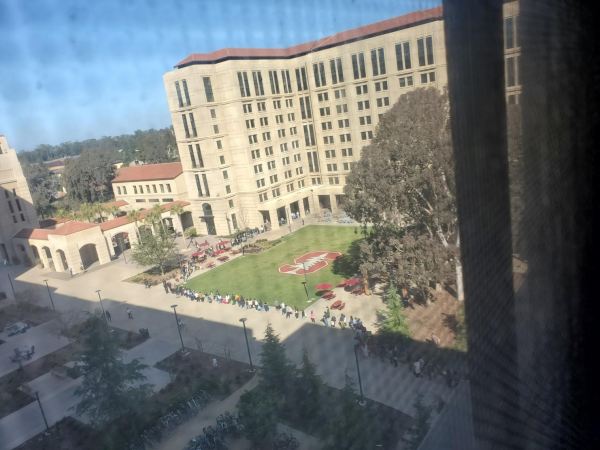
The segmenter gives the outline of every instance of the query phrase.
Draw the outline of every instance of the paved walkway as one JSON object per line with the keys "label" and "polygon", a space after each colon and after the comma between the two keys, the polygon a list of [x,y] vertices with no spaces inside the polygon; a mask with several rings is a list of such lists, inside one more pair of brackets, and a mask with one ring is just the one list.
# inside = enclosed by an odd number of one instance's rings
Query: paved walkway
{"label": "paved walkway", "polygon": [[[83,380],[82,377],[75,379],[59,377],[51,373],[47,373],[27,383],[33,392],[38,391],[49,426],[69,415],[75,417],[79,420],[89,423],[89,419],[78,415],[71,408],[75,406],[78,400],[74,392]],[[9,450],[19,445],[43,431],[45,427],[39,407],[35,400],[31,403],[0,420],[0,450]],[[178,347],[171,343],[151,338],[140,345],[123,353],[123,359],[128,362],[137,357],[146,364],[150,366],[172,354]],[[161,389],[171,381],[170,375],[165,371],[152,367],[147,367],[143,372],[147,379],[142,382],[152,384],[155,392]]]}

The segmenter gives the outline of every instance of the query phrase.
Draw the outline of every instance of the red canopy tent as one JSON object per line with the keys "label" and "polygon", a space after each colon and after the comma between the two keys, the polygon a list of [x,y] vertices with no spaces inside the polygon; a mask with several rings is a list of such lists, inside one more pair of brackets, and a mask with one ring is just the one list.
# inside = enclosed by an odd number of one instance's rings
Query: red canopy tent
{"label": "red canopy tent", "polygon": [[199,250],[191,254],[192,257],[197,257],[201,256],[204,252],[203,250]]}
{"label": "red canopy tent", "polygon": [[329,283],[320,283],[315,286],[315,289],[318,291],[323,291],[330,290],[333,286]]}
{"label": "red canopy tent", "polygon": [[361,280],[358,278],[352,278],[348,280],[346,280],[345,285],[346,287],[350,287],[355,286],[361,283]]}

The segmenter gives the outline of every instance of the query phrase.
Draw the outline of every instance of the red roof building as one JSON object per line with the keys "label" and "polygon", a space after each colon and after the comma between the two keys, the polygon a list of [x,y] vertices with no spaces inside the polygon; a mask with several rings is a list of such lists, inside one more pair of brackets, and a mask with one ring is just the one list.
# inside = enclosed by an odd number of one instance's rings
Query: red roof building
{"label": "red roof building", "polygon": [[171,163],[151,164],[136,166],[125,167],[118,169],[116,177],[112,181],[113,183],[142,181],[163,180],[172,180],[183,173],[181,162],[173,162]]}

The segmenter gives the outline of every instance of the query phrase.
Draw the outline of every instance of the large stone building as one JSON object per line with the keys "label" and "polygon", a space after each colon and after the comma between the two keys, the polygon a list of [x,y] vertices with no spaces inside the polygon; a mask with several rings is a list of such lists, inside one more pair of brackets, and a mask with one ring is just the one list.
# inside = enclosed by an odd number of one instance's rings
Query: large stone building
{"label": "large stone building", "polygon": [[[164,83],[195,225],[200,233],[227,234],[233,229],[257,226],[268,221],[276,226],[296,215],[302,216],[323,209],[336,210],[342,201],[345,179],[364,146],[370,142],[380,117],[408,90],[425,86],[446,87],[447,81],[442,7],[438,7],[409,14],[333,35],[319,40],[282,49],[242,49],[228,48],[205,54],[193,54],[176,64],[175,69],[164,75]],[[516,1],[505,5],[505,14],[511,15],[507,25],[507,84],[511,87],[506,99],[518,103],[518,42],[516,36]]]}
{"label": "large stone building", "polygon": [[23,228],[38,226],[38,220],[33,206],[30,192],[15,150],[10,148],[5,137],[0,134],[0,263],[11,262],[18,263],[24,260],[25,248],[14,244],[12,237]]}

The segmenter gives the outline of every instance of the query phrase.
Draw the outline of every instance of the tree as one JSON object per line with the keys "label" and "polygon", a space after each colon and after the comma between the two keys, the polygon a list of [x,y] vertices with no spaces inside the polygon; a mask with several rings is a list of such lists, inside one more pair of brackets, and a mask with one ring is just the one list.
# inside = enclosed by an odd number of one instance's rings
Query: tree
{"label": "tree", "polygon": [[323,383],[321,379],[317,374],[315,365],[310,361],[307,350],[303,350],[302,363],[296,380],[294,386],[295,407],[293,412],[299,416],[301,420],[310,424],[316,424],[322,420],[321,408],[322,406],[321,395]]}
{"label": "tree", "polygon": [[403,336],[410,337],[410,333],[401,298],[393,284],[391,283],[385,295],[385,299],[386,309],[380,313],[383,317],[381,329],[385,332],[399,334]]}
{"label": "tree", "polygon": [[112,187],[111,183],[114,176],[113,157],[103,152],[88,151],[83,153],[76,159],[70,159],[66,161],[65,166],[64,177],[68,195],[71,200],[90,203],[107,201],[112,198]]}
{"label": "tree", "polygon": [[127,217],[130,221],[134,222],[135,231],[139,242],[140,240],[141,242],[141,237],[140,232],[138,227],[138,223],[143,219],[139,210],[131,210],[127,212]]}
{"label": "tree", "polygon": [[146,378],[142,371],[146,366],[135,359],[128,363],[123,362],[117,339],[104,320],[97,316],[93,316],[87,322],[82,335],[84,349],[78,359],[83,375],[83,383],[76,389],[75,393],[80,399],[76,407],[77,414],[87,414],[93,422],[104,423],[126,414],[130,414],[140,407],[151,391],[149,384],[141,384]]}
{"label": "tree", "polygon": [[[361,223],[367,235],[366,244],[368,248],[362,268],[392,281],[397,285],[415,287],[428,298],[431,283],[445,283],[452,278],[456,281],[458,297],[462,300],[462,269],[459,258],[453,159],[449,126],[449,113],[447,95],[433,88],[415,90],[401,96],[393,108],[382,117],[372,143],[362,150],[361,159],[355,164],[345,186],[345,208],[350,216]],[[383,261],[376,261],[384,248]]]}
{"label": "tree", "polygon": [[38,215],[43,218],[48,217],[52,214],[53,208],[52,203],[59,188],[59,183],[56,178],[49,170],[45,164],[38,163],[36,164],[27,164],[23,166],[24,172],[31,194],[34,207]]}
{"label": "tree", "polygon": [[145,217],[147,222],[150,223],[153,229],[156,233],[160,232],[167,233],[162,219],[162,213],[164,212],[160,205],[154,205],[148,212]]}
{"label": "tree", "polygon": [[269,322],[265,332],[265,339],[260,356],[261,360],[260,385],[266,390],[278,394],[280,400],[283,400],[288,390],[288,387],[293,376],[293,367],[287,358],[284,348]]}
{"label": "tree", "polygon": [[278,403],[273,394],[269,390],[258,387],[251,391],[243,394],[240,398],[238,405],[238,409],[239,419],[243,426],[244,434],[252,443],[256,448],[265,448],[264,444],[274,436],[278,420]]}
{"label": "tree", "polygon": [[408,436],[408,444],[410,449],[417,450],[429,430],[432,407],[426,406],[423,402],[423,395],[418,393],[414,406],[416,411],[415,422],[414,426],[412,427]]}
{"label": "tree", "polygon": [[157,266],[163,275],[169,261],[174,260],[177,256],[177,247],[174,238],[162,230],[160,230],[154,234],[150,233],[145,233],[142,241],[141,238],[138,242],[133,244],[133,248],[132,257],[135,262],[142,265]]}
{"label": "tree", "polygon": [[178,203],[174,203],[171,207],[170,211],[170,215],[172,216],[176,216],[181,228],[183,229],[183,225],[181,220],[181,216],[185,211],[182,205]]}

